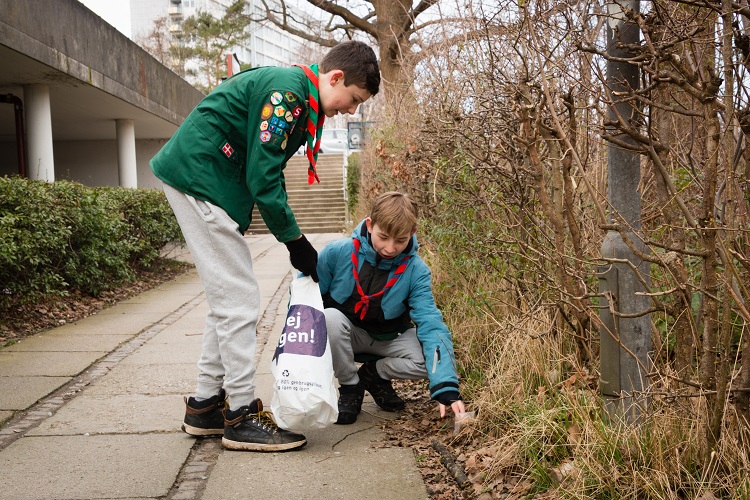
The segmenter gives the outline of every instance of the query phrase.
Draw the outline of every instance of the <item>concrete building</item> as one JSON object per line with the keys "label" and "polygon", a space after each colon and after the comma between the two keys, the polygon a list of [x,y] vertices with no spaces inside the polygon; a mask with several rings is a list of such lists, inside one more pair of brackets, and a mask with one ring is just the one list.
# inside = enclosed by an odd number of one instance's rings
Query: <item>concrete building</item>
{"label": "concrete building", "polygon": [[131,187],[160,187],[147,163],[170,137],[201,98],[202,94],[76,0],[0,0],[0,175],[22,174],[32,179],[51,181],[69,179],[89,185],[109,185]]}
{"label": "concrete building", "polygon": [[[130,0],[131,24],[132,39],[138,41],[149,33],[154,28],[154,21],[160,18],[168,18],[170,32],[176,35],[180,32],[180,23],[182,19],[195,15],[199,11],[206,11],[217,17],[221,17],[233,0]],[[253,66],[287,66],[298,61],[300,46],[303,40],[289,34],[269,23],[263,24],[254,23],[247,27],[251,36],[244,45],[233,50],[241,63]],[[261,0],[248,0],[247,13],[263,14],[265,11]]]}

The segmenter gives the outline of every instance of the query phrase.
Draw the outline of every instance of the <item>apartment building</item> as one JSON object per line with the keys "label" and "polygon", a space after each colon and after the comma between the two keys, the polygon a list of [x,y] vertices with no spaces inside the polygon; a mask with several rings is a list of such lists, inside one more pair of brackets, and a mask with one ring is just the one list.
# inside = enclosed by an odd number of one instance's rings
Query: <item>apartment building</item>
{"label": "apartment building", "polygon": [[[233,0],[130,0],[131,26],[131,37],[135,42],[147,35],[154,27],[154,23],[157,19],[166,18],[170,35],[176,40],[181,32],[181,24],[184,19],[194,15],[199,11],[206,11],[220,18]],[[256,66],[272,65],[277,66],[289,65],[297,61],[302,40],[269,23],[253,23],[248,26],[250,37],[243,46],[236,47],[233,51],[241,63]],[[264,13],[264,7],[260,0],[248,0],[247,12]]]}

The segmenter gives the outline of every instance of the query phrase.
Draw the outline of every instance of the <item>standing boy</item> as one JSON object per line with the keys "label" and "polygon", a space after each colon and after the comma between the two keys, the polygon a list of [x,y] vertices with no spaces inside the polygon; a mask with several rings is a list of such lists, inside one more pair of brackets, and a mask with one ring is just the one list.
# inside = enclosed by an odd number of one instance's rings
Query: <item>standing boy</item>
{"label": "standing boy", "polygon": [[341,113],[354,113],[360,104],[378,92],[380,80],[377,58],[370,47],[360,42],[345,42],[331,49],[318,66],[285,68],[261,67],[242,72],[226,80],[200,102],[173,136],[151,162],[152,171],[164,182],[164,190],[184,235],[204,287],[210,311],[207,315],[195,395],[187,399],[183,430],[194,436],[223,435],[222,443],[227,449],[261,451],[283,451],[303,447],[307,440],[302,435],[278,428],[254,392],[256,329],[259,313],[259,292],[252,266],[252,258],[243,236],[249,225],[253,204],[257,206],[264,221],[276,238],[287,246],[293,266],[316,280],[317,252],[302,234],[288,205],[283,170],[288,160],[306,140],[308,149],[310,183],[317,177],[315,166],[324,118]]}
{"label": "standing boy", "polygon": [[[360,412],[365,391],[369,392],[377,404],[387,412],[404,409],[404,403],[391,384],[392,379],[429,379],[431,397],[439,402],[440,417],[444,417],[448,406],[456,413],[465,412],[465,407],[460,395],[451,335],[434,301],[429,268],[417,254],[416,228],[418,211],[415,201],[407,194],[387,191],[376,199],[368,217],[354,230],[352,237],[331,242],[320,252],[317,271],[324,302],[327,331],[332,353],[334,372],[340,384],[338,424],[353,424]],[[358,369],[354,357],[358,354],[378,358],[366,362]]]}

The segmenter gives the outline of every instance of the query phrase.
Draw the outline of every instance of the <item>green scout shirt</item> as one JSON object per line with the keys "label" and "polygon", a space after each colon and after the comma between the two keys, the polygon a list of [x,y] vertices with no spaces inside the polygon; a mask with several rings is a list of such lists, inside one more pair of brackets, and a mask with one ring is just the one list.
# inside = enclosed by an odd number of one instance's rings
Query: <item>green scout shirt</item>
{"label": "green scout shirt", "polygon": [[170,139],[151,161],[151,169],[159,179],[180,191],[223,208],[238,223],[240,232],[244,233],[250,223],[253,205],[256,204],[265,223],[278,240],[284,242],[296,239],[301,233],[287,201],[283,171],[287,162],[305,141],[305,131],[308,113],[308,81],[301,68],[260,67],[241,72],[223,82],[200,102]]}

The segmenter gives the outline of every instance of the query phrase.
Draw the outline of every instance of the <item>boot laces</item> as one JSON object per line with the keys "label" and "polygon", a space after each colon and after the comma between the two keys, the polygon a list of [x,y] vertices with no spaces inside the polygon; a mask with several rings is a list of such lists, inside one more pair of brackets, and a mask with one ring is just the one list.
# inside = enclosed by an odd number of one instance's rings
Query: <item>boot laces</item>
{"label": "boot laces", "polygon": [[263,410],[258,413],[252,415],[252,419],[254,420],[264,428],[273,432],[277,432],[279,428],[275,422],[270,411]]}

